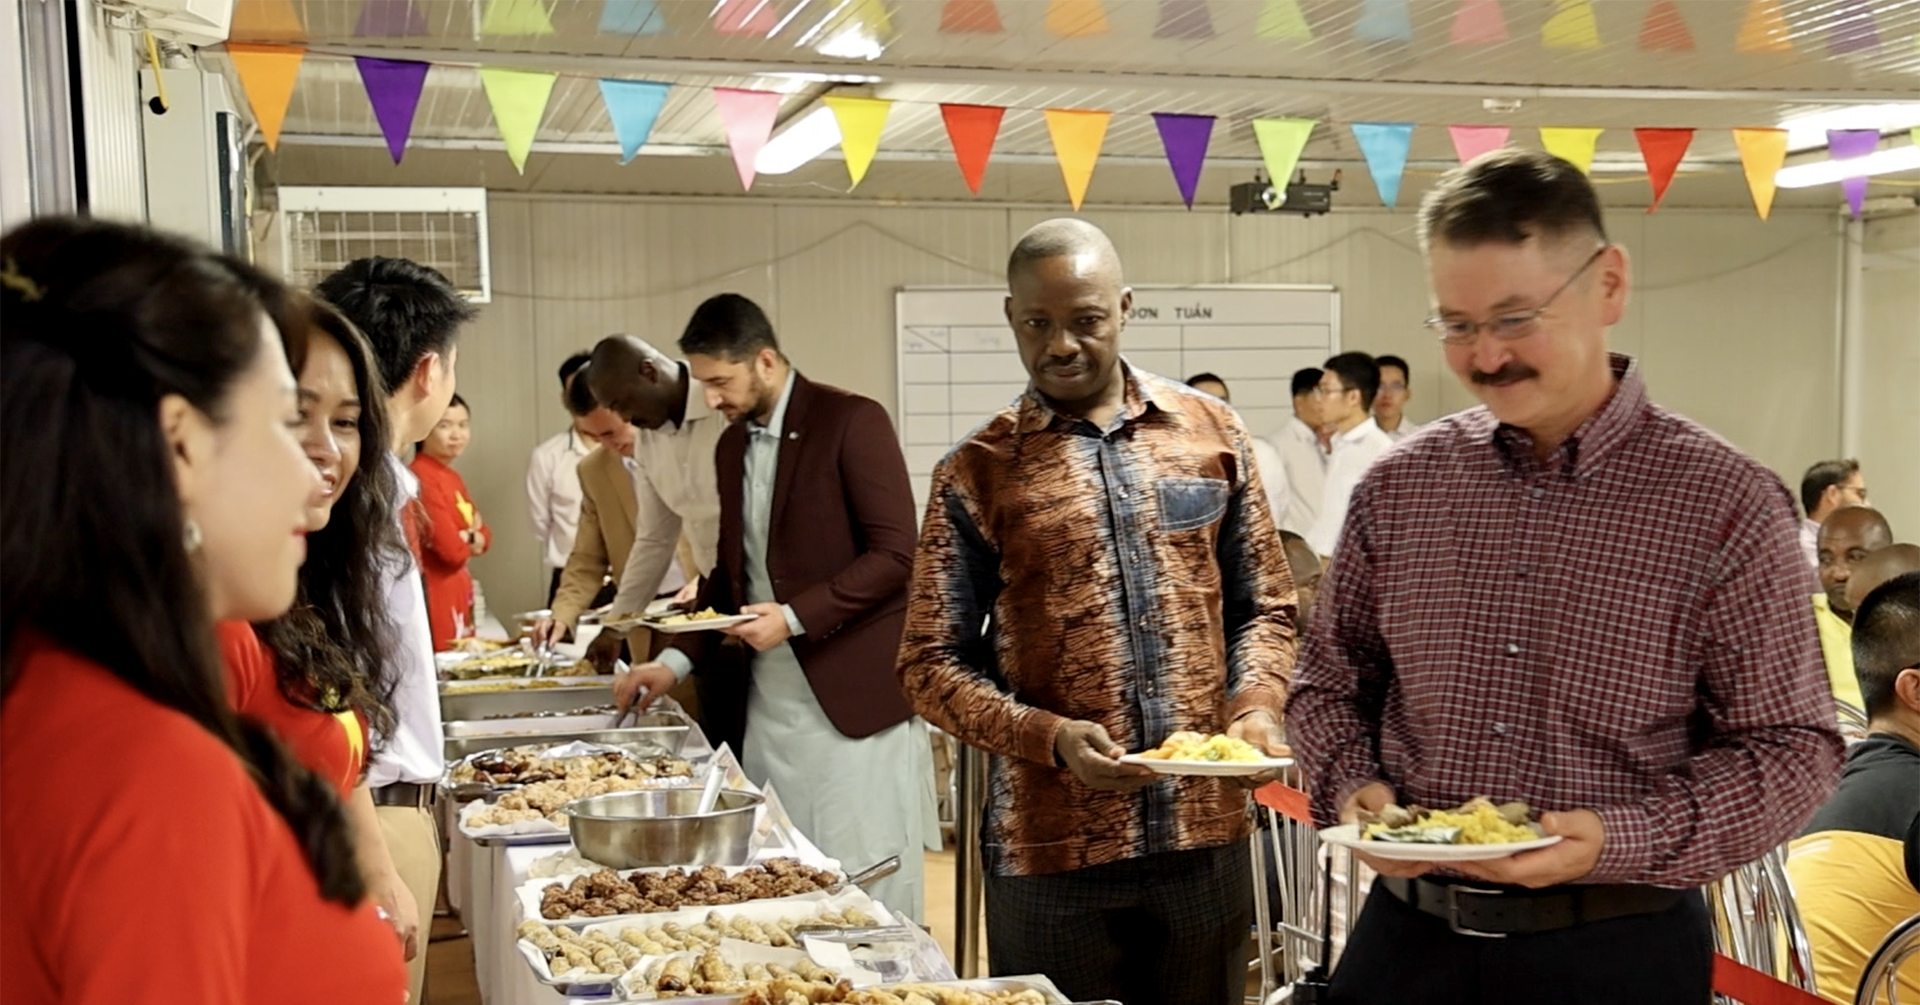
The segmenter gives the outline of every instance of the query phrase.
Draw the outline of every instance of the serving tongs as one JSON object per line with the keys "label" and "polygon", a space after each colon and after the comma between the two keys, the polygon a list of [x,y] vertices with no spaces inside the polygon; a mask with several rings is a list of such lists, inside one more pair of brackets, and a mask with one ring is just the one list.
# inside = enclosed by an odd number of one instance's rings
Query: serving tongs
{"label": "serving tongs", "polygon": [[901,867],[901,859],[897,856],[892,856],[863,871],[851,875],[847,878],[826,888],[826,892],[830,895],[842,892],[852,887],[864,888],[872,883],[897,873]]}

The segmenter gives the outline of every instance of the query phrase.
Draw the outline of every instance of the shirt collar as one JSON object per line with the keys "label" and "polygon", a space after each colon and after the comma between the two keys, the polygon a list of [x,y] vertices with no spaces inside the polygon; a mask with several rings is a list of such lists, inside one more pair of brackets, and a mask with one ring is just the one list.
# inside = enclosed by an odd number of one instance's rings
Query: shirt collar
{"label": "shirt collar", "polygon": [[1358,443],[1370,437],[1369,433],[1376,433],[1380,432],[1379,428],[1375,419],[1369,416],[1361,423],[1346,432],[1336,434],[1333,438],[1334,442]]}
{"label": "shirt collar", "polygon": [[773,412],[765,425],[749,420],[749,432],[758,435],[766,435],[778,440],[784,432],[784,424],[796,378],[798,372],[790,369],[784,387]]}
{"label": "shirt collar", "polygon": [[[1624,354],[1609,353],[1609,361],[1615,383],[1613,392],[1605,404],[1578,427],[1547,462],[1569,476],[1586,476],[1604,458],[1620,446],[1635,430],[1649,405],[1644,380],[1635,359]],[[1491,427],[1488,434],[1509,465],[1525,462],[1521,459],[1531,457],[1533,439],[1522,429],[1493,420],[1489,411],[1479,421]]]}
{"label": "shirt collar", "polygon": [[[687,396],[680,428],[683,429],[694,422],[716,414],[708,405],[704,383],[695,378],[686,372]],[[686,365],[682,363],[683,373],[686,369]]]}
{"label": "shirt collar", "polygon": [[569,426],[567,433],[568,441],[567,447],[570,452],[582,458],[590,454],[596,445],[588,443],[579,433],[576,427]]}
{"label": "shirt collar", "polygon": [[419,478],[396,454],[389,452],[386,457],[389,468],[394,473],[403,503],[417,498],[419,493]]}
{"label": "shirt collar", "polygon": [[[1123,405],[1116,419],[1116,426],[1138,420],[1152,411],[1177,415],[1182,411],[1175,395],[1163,392],[1156,396],[1148,381],[1122,357],[1120,364],[1125,382]],[[1073,424],[1083,420],[1063,415],[1055,410],[1031,382],[1020,400],[1017,417],[1017,430],[1022,434],[1050,429],[1058,422]]]}

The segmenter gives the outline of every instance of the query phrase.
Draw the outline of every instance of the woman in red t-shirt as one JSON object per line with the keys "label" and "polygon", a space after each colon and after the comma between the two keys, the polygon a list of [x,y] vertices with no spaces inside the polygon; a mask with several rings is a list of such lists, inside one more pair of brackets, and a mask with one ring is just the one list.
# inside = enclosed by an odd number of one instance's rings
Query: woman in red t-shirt
{"label": "woman in red t-shirt", "polygon": [[474,585],[467,565],[470,558],[486,554],[492,538],[461,476],[450,466],[470,442],[470,412],[465,401],[456,394],[434,431],[418,446],[410,467],[420,480],[415,547],[423,575],[435,651],[446,651],[453,640],[474,636]]}
{"label": "woman in red t-shirt", "polygon": [[403,559],[404,541],[390,515],[398,490],[392,469],[382,463],[361,467],[362,445],[389,443],[388,422],[370,350],[362,335],[336,308],[295,291],[272,311],[281,329],[302,331],[305,355],[298,379],[302,446],[320,477],[307,506],[308,558],[301,568],[294,607],[283,616],[256,626],[231,621],[220,626],[222,651],[228,670],[230,700],[236,710],[269,726],[304,764],[335,787],[347,808],[358,860],[372,898],[391,920],[409,961],[418,953],[418,909],[414,896],[396,869],[363,777],[374,737],[393,734],[394,642],[385,611],[386,573]]}
{"label": "woman in red t-shirt", "polygon": [[331,789],[226,705],[214,629],[216,619],[275,619],[289,608],[304,551],[305,503],[317,479],[292,432],[299,418],[290,355],[262,306],[280,296],[280,284],[242,262],[139,228],[71,218],[38,218],[0,238],[0,568],[0,790],[0,882],[7,906],[0,916],[0,999],[12,1005],[251,1005],[399,1004],[407,979],[390,930],[366,899],[344,816]]}

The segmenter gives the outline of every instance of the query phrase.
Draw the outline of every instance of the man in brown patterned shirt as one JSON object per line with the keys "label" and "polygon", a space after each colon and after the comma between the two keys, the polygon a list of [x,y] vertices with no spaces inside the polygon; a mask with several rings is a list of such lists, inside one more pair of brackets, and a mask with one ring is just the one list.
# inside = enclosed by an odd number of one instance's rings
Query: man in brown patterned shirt
{"label": "man in brown patterned shirt", "polygon": [[1282,754],[1278,717],[1295,651],[1294,586],[1252,458],[1251,437],[1230,407],[1181,384],[1131,368],[1118,355],[1131,300],[1113,246],[1100,230],[1077,220],[1056,220],[1029,230],[1009,258],[1006,312],[1032,383],[1027,392],[953,450],[936,469],[919,545],[899,666],[903,688],[918,712],[950,734],[992,753],[988,811],[982,834],[989,947],[994,974],[1047,973],[1073,1000],[1112,999],[1180,1005],[1222,1005],[1242,998],[1250,897],[1245,790],[1224,778],[1164,777],[1116,758],[1157,745],[1174,731],[1225,732]]}

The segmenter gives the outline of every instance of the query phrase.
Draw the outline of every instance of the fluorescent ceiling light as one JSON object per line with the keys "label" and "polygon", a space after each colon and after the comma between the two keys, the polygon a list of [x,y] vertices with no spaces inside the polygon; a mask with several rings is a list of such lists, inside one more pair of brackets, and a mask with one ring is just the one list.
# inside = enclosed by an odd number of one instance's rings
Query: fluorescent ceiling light
{"label": "fluorescent ceiling light", "polygon": [[1850,106],[1788,117],[1780,125],[1788,131],[1788,148],[1795,151],[1823,148],[1827,145],[1827,129],[1873,129],[1884,133],[1904,130],[1920,125],[1920,102]]}
{"label": "fluorescent ceiling light", "polygon": [[820,107],[807,114],[770,141],[756,157],[755,168],[759,174],[777,175],[789,173],[823,154],[841,142],[841,132],[830,108]]}
{"label": "fluorescent ceiling light", "polygon": [[1776,175],[1775,184],[1782,188],[1804,188],[1839,182],[1846,178],[1877,175],[1920,169],[1920,146],[1908,144],[1879,150],[1866,156],[1842,161],[1826,160],[1782,168]]}

